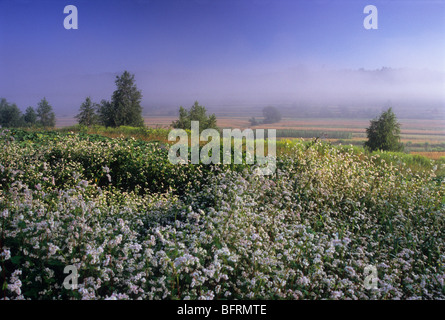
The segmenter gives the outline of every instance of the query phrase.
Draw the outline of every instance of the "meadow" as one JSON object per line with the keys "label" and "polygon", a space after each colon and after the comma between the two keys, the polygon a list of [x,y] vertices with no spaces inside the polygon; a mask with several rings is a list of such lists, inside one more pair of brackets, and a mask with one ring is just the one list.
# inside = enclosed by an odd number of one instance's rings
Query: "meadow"
{"label": "meadow", "polygon": [[[283,139],[277,143],[277,170],[272,176],[255,175],[255,165],[192,164],[174,165],[167,160],[168,146],[162,141],[163,129],[120,128],[121,135],[112,129],[96,128],[97,134],[83,130],[34,131],[6,130],[0,131],[0,193],[1,243],[0,248],[1,296],[6,299],[445,299],[445,293],[445,206],[445,159],[431,160],[424,156],[383,152],[367,153],[357,146],[336,146],[326,141]],[[69,264],[78,269],[78,289],[66,289],[62,284],[66,275],[63,271]],[[365,282],[368,266],[376,267],[378,279],[376,288],[367,288]]]}

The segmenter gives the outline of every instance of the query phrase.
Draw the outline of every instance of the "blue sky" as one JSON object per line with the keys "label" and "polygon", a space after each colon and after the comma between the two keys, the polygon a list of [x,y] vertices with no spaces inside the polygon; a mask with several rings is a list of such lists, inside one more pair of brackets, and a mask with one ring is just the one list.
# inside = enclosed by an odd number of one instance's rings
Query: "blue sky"
{"label": "blue sky", "polygon": [[[143,106],[189,104],[196,100],[203,100],[210,104],[225,103],[225,98],[236,97],[235,101],[246,101],[272,103],[278,98],[290,101],[302,93],[302,85],[309,77],[318,88],[307,85],[304,91],[308,94],[329,94],[330,83],[339,82],[352,85],[355,81],[350,78],[340,79],[342,70],[363,68],[370,71],[384,67],[409,69],[413,72],[432,72],[435,83],[427,88],[412,81],[408,84],[404,81],[393,82],[395,92],[403,91],[404,82],[408,91],[419,88],[419,93],[441,97],[440,88],[444,89],[445,57],[445,0],[384,1],[338,0],[327,1],[293,0],[162,0],[93,1],[55,0],[28,1],[24,0],[0,0],[0,95],[24,109],[29,105],[35,105],[45,95],[58,113],[74,113],[88,94],[94,100],[109,99],[114,88],[114,76],[126,70],[135,74],[137,85],[143,92]],[[378,30],[366,30],[363,26],[364,6],[374,4],[378,10]],[[65,30],[63,8],[70,4],[78,8],[79,30]],[[343,95],[366,91],[370,84],[363,82],[361,86],[338,94]],[[379,94],[379,90],[374,85],[373,92]]]}

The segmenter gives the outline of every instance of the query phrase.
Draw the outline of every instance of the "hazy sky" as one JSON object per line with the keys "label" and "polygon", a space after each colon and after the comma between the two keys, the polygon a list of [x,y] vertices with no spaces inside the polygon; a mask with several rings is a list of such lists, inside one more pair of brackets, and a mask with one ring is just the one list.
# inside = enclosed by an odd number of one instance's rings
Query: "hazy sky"
{"label": "hazy sky", "polygon": [[[445,0],[382,1],[340,0],[323,1],[309,0],[130,0],[123,1],[27,0],[0,0],[0,96],[16,103],[23,110],[30,105],[35,106],[44,95],[53,106],[57,114],[76,113],[81,102],[88,96],[98,102],[102,99],[109,99],[115,87],[114,83],[115,75],[127,70],[135,74],[136,82],[143,93],[143,106],[170,105],[190,106],[196,100],[205,105],[244,102],[268,104],[277,101],[291,102],[301,98],[324,97],[335,102],[335,98],[356,95],[372,96],[379,95],[389,99],[401,95],[435,98],[445,100]],[[78,30],[66,30],[62,24],[67,15],[62,12],[66,5],[75,5],[78,10]],[[367,15],[362,11],[370,3],[378,8],[378,30],[366,30],[362,23]],[[374,70],[383,67],[402,69],[388,75],[350,71],[359,69]]]}

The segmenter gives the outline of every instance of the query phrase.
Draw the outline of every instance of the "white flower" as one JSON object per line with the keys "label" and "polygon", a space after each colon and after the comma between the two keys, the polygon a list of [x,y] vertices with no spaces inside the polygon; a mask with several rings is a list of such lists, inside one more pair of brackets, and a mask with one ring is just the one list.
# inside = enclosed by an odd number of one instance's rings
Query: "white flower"
{"label": "white flower", "polygon": [[10,249],[6,248],[3,248],[3,250],[0,254],[0,258],[1,256],[3,260],[9,260],[11,256]]}
{"label": "white flower", "polygon": [[331,299],[336,299],[334,300],[340,299],[343,295],[344,294],[340,291],[333,291],[331,294]]}
{"label": "white flower", "polygon": [[61,249],[59,247],[51,243],[49,245],[49,251],[50,255],[55,255],[57,251],[57,250]]}

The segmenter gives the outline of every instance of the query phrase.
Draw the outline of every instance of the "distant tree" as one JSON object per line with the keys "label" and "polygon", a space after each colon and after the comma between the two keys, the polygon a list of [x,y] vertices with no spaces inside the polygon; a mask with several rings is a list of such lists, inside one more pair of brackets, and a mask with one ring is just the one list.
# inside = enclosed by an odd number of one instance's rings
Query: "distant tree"
{"label": "distant tree", "polygon": [[116,127],[115,117],[114,112],[114,110],[110,101],[105,100],[101,100],[101,101],[98,107],[98,123],[107,127]]}
{"label": "distant tree", "polygon": [[281,121],[281,114],[277,108],[272,106],[266,106],[268,107],[263,108],[263,113],[264,119],[263,123],[267,124],[274,123]]}
{"label": "distant tree", "polygon": [[383,111],[379,118],[370,121],[370,127],[366,129],[367,136],[368,140],[363,145],[371,151],[377,150],[388,151],[403,151],[403,145],[400,141],[400,123],[398,123],[396,116],[393,112],[391,107],[385,111]]}
{"label": "distant tree", "polygon": [[255,126],[261,123],[255,119],[257,118],[253,117],[249,119],[249,121],[251,125],[251,126]]}
{"label": "distant tree", "polygon": [[12,104],[8,103],[6,99],[2,98],[0,101],[0,125],[3,127],[18,127],[23,126],[23,120],[22,115],[20,109],[15,105],[17,104]]}
{"label": "distant tree", "polygon": [[37,122],[37,115],[33,107],[29,106],[26,110],[24,115],[23,118],[24,121],[27,126],[34,126]]}
{"label": "distant tree", "polygon": [[38,117],[37,123],[45,127],[54,127],[56,123],[55,116],[52,107],[44,97],[38,104],[37,111],[37,119]]}
{"label": "distant tree", "polygon": [[215,114],[208,116],[206,108],[203,106],[199,105],[198,101],[195,101],[194,105],[188,111],[180,105],[179,112],[179,119],[172,122],[172,127],[180,129],[191,129],[191,121],[199,121],[199,126],[200,132],[206,129],[217,129],[217,120]]}
{"label": "distant tree", "polygon": [[108,115],[115,120],[109,122],[115,124],[113,126],[129,125],[127,126],[144,126],[144,121],[142,115],[142,108],[140,104],[142,97],[142,93],[137,88],[135,84],[134,75],[132,75],[126,70],[121,76],[117,76],[115,82],[117,87],[112,96],[111,107],[112,114]]}
{"label": "distant tree", "polygon": [[94,125],[98,123],[98,116],[96,112],[98,108],[97,104],[92,102],[90,97],[87,97],[85,101],[81,104],[78,115],[76,115],[76,119],[77,119],[79,124],[82,125],[86,126],[90,126]]}

